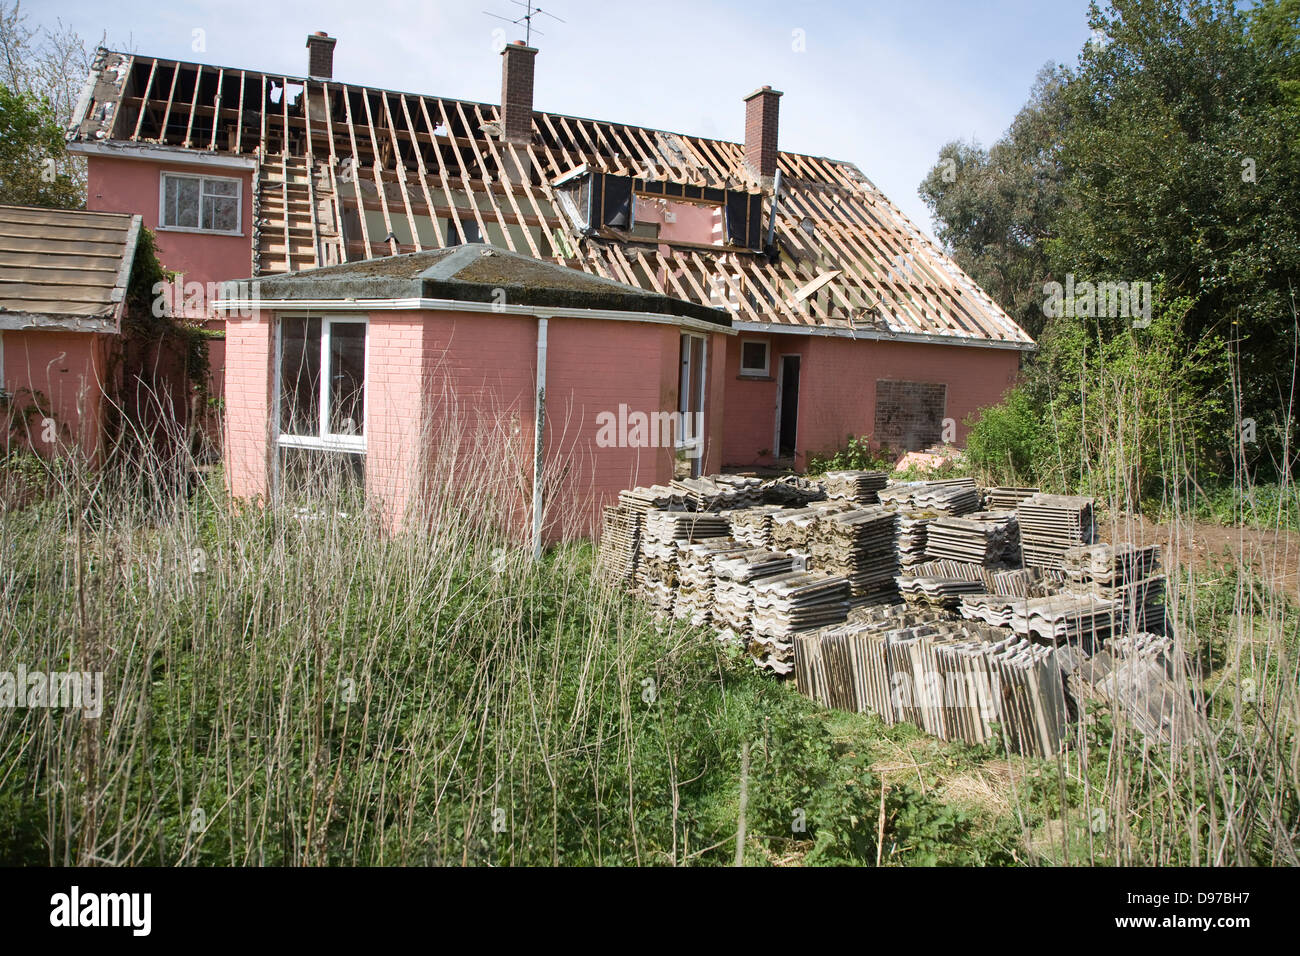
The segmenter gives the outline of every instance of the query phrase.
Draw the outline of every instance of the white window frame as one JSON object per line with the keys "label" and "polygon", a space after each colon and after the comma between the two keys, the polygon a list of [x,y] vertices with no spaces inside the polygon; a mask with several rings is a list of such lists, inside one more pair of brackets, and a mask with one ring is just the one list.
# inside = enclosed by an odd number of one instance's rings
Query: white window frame
{"label": "white window frame", "polygon": [[[243,236],[242,214],[243,206],[242,195],[243,179],[235,177],[212,176],[178,172],[168,170],[160,172],[159,183],[159,204],[158,231],[230,236]],[[199,223],[202,224],[203,182],[209,181],[233,182],[237,186],[234,197],[236,206],[236,226],[234,230],[205,229],[201,227],[187,227],[164,224],[167,212],[166,187],[168,178],[199,180]],[[226,195],[219,198],[233,198]]]}
{"label": "white window frame", "polygon": [[281,377],[283,316],[277,316],[276,323],[273,384],[274,398],[272,413],[276,446],[331,451],[342,451],[365,454],[370,425],[370,403],[368,395],[363,396],[363,422],[361,435],[340,435],[327,432],[330,415],[330,373],[329,366],[330,334],[334,323],[362,324],[365,328],[365,342],[363,364],[363,388],[369,388],[369,356],[370,350],[369,317],[341,312],[341,314],[312,314],[294,315],[306,319],[317,318],[321,320],[321,376],[319,401],[320,409],[319,434],[311,436],[288,435],[281,432],[282,381]]}
{"label": "white window frame", "polygon": [[[771,377],[771,342],[766,338],[742,337],[740,341],[740,366],[739,375],[747,377]],[[747,367],[744,363],[745,344],[761,344],[764,348],[764,362],[762,368],[752,367]]]}
{"label": "white window frame", "polygon": [[[681,340],[702,341],[699,393],[697,397],[700,417],[700,433],[696,435],[688,435],[688,429],[694,424],[687,416],[684,399],[680,392],[681,373],[680,344],[679,339],[679,384],[678,407],[680,426],[675,437],[676,451],[693,452],[693,476],[698,476],[703,466],[703,456],[707,426],[707,413],[709,338],[703,334],[681,332]],[[687,350],[687,365],[691,362],[694,351],[693,347]],[[685,379],[688,384],[691,380],[693,369],[689,369]]]}

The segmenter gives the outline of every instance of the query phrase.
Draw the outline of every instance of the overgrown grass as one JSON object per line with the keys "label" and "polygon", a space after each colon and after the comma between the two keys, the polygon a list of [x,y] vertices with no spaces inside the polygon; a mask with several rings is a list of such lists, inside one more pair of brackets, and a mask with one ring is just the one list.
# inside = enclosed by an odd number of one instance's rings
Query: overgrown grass
{"label": "overgrown grass", "polygon": [[1106,706],[1088,709],[1067,752],[1054,761],[1028,761],[997,747],[950,746],[869,716],[824,712],[718,644],[707,631],[654,620],[646,607],[597,581],[590,545],[559,546],[537,563],[504,532],[517,513],[519,487],[513,476],[470,469],[454,457],[431,468],[432,495],[400,531],[349,496],[231,505],[220,474],[199,485],[155,462],[6,469],[27,488],[0,517],[0,669],[102,671],[107,701],[98,719],[76,710],[0,707],[0,862],[30,864],[604,864],[693,865],[733,863],[744,802],[743,861],[750,864],[1294,863],[1297,826],[1297,640],[1294,607],[1240,568],[1186,573],[1171,585],[1170,608],[1208,708],[1196,740],[1173,755],[1141,740]]}

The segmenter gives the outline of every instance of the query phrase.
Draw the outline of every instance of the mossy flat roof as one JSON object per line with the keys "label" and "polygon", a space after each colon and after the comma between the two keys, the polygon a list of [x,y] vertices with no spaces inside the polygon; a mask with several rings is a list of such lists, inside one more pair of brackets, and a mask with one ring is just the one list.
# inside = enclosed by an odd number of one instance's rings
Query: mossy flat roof
{"label": "mossy flat roof", "polygon": [[726,327],[733,323],[728,312],[660,294],[486,244],[474,243],[448,248],[348,263],[284,275],[259,277],[248,281],[262,300],[345,301],[363,299],[427,298],[481,303],[502,302],[513,305],[635,312],[692,318]]}

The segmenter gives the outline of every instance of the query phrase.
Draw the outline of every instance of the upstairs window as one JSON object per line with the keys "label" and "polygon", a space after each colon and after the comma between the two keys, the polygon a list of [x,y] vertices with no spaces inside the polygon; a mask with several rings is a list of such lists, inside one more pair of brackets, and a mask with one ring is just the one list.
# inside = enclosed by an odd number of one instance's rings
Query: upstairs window
{"label": "upstairs window", "polygon": [[233,235],[241,234],[241,183],[239,179],[210,177],[167,172],[162,174],[159,223],[162,229]]}

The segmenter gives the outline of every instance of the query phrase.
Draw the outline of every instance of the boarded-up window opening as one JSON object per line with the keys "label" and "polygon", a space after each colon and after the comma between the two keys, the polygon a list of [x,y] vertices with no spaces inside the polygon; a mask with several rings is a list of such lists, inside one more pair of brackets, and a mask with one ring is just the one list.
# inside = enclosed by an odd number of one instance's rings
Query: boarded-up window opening
{"label": "boarded-up window opening", "polygon": [[878,380],[876,384],[875,429],[873,436],[877,442],[898,450],[913,451],[921,450],[940,443],[946,410],[946,384],[887,380]]}

